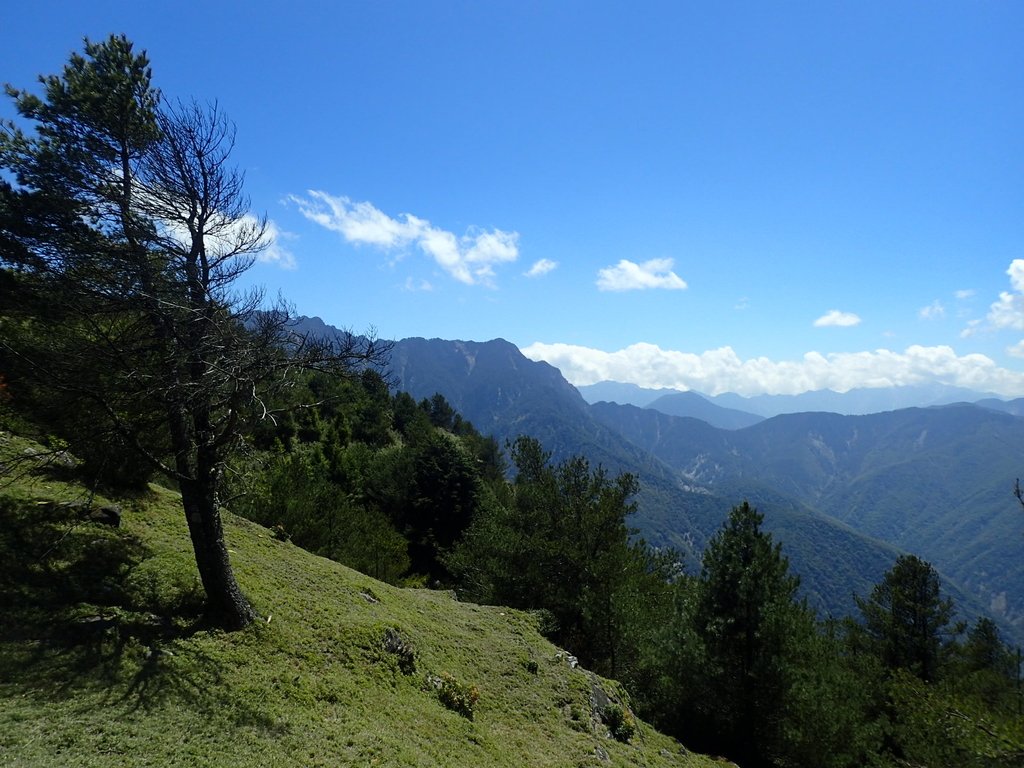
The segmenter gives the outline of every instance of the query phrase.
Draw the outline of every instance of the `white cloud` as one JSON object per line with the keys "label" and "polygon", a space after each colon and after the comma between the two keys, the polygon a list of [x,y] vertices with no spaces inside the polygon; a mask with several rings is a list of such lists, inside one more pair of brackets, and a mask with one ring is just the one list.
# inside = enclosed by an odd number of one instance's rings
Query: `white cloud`
{"label": "white cloud", "polygon": [[673,260],[669,258],[650,260],[640,264],[624,259],[619,261],[617,265],[599,270],[596,286],[603,291],[624,291],[657,288],[679,290],[688,288],[686,282],[672,271]]}
{"label": "white cloud", "polygon": [[429,292],[434,290],[433,285],[428,281],[424,279],[416,280],[410,276],[406,280],[403,286],[403,290],[411,292]]}
{"label": "white cloud", "polygon": [[976,293],[974,289],[965,289],[961,290],[957,290],[954,294],[955,298],[962,301],[972,298]]}
{"label": "white cloud", "polygon": [[338,232],[350,243],[371,245],[386,251],[396,251],[414,245],[431,258],[450,276],[467,285],[493,285],[496,265],[514,261],[518,258],[518,233],[499,230],[481,231],[472,228],[460,237],[451,232],[435,227],[428,221],[407,213],[393,219],[368,202],[353,202],[347,197],[336,197],[322,191],[309,190],[305,198],[293,195],[288,198],[306,218],[330,230]]}
{"label": "white cloud", "polygon": [[524,275],[528,277],[539,277],[547,274],[557,268],[558,264],[557,262],[545,258],[536,261]]}
{"label": "white cloud", "polygon": [[961,338],[969,338],[977,334],[982,328],[983,321],[979,319],[975,319],[968,321],[967,325],[959,334]]}
{"label": "white cloud", "polygon": [[[292,270],[297,266],[294,254],[283,245],[281,241],[297,239],[297,235],[280,229],[273,220],[260,218],[249,213],[234,217],[215,211],[204,223],[204,242],[208,254],[222,257],[235,255],[241,244],[252,244],[262,230],[262,237],[257,240],[262,247],[255,254],[255,259],[259,262],[276,265],[283,269]],[[166,246],[188,252],[193,238],[185,221],[189,212],[177,210],[142,184],[134,188],[137,199],[142,207],[155,221],[158,233]],[[246,251],[244,255],[251,255],[251,251]]]}
{"label": "white cloud", "polygon": [[1016,330],[1024,330],[1024,259],[1014,259],[1005,273],[1009,274],[1012,291],[1000,292],[998,300],[991,305],[986,319],[989,325],[994,329],[1010,328]]}
{"label": "white cloud", "polygon": [[858,315],[833,309],[817,319],[813,322],[813,327],[846,327],[855,326],[861,323],[861,319]]}
{"label": "white cloud", "polygon": [[918,310],[918,315],[920,319],[927,320],[937,319],[943,317],[945,314],[945,306],[937,299],[931,304]]}
{"label": "white cloud", "polygon": [[1006,352],[1013,357],[1024,358],[1024,340],[1019,342],[1006,348]]}
{"label": "white cloud", "polygon": [[762,357],[743,360],[728,346],[699,353],[664,350],[654,344],[640,343],[612,352],[565,344],[546,344],[537,342],[523,349],[524,355],[535,360],[544,360],[558,368],[572,384],[583,385],[609,380],[632,383],[649,388],[693,389],[709,394],[735,392],[742,395],[771,394],[797,394],[807,391],[827,389],[843,392],[856,388],[914,385],[935,381],[1011,397],[1024,396],[1024,374],[998,367],[992,359],[980,354],[957,355],[949,346],[926,347],[914,345],[901,352],[883,349],[853,353],[807,353],[799,360],[775,361]]}
{"label": "white cloud", "polygon": [[286,270],[291,270],[297,267],[296,259],[290,250],[282,245],[282,240],[291,240],[296,239],[297,235],[281,230],[273,221],[269,220],[266,223],[266,235],[268,242],[267,247],[256,256],[259,262],[274,264]]}

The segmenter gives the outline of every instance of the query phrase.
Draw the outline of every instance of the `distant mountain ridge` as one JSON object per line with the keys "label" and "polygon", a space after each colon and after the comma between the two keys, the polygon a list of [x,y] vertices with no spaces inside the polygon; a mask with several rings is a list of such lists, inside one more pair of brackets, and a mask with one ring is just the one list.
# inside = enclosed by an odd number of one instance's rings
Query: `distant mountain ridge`
{"label": "distant mountain ridge", "polygon": [[645,407],[665,414],[699,419],[717,428],[730,430],[746,428],[763,421],[764,417],[745,411],[721,406],[714,403],[695,392],[678,392],[660,396]]}
{"label": "distant mountain ridge", "polygon": [[[759,395],[746,397],[733,393],[725,393],[715,396],[691,392],[718,406],[767,418],[788,413],[811,412],[830,412],[845,415],[863,415],[912,407],[927,407],[966,402],[971,403],[984,400],[987,407],[1005,411],[1004,402],[993,394],[940,384],[926,385],[877,388],[860,388],[841,393],[830,390],[809,391],[798,395]],[[681,392],[677,390],[647,389],[631,384],[607,381],[578,387],[585,400],[592,404],[603,400],[625,405],[629,404],[641,407],[655,407],[658,400]],[[1017,415],[1024,415],[1024,397],[1016,403]]]}
{"label": "distant mountain ridge", "polygon": [[633,407],[598,404],[591,406],[596,417],[689,478],[724,495],[764,486],[844,523],[860,533],[925,557],[966,591],[980,597],[992,613],[1024,628],[1024,563],[1021,558],[1023,525],[1011,492],[1024,455],[1024,421],[1012,415],[967,404],[930,408],[914,408],[861,416],[846,416],[830,413],[784,414],[739,431],[718,430],[698,422]]}

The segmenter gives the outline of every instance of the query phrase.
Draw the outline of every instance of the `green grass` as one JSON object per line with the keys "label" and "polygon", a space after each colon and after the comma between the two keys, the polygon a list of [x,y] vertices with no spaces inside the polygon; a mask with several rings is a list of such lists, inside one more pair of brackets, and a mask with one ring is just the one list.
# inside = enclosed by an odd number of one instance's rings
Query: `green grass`
{"label": "green grass", "polygon": [[[225,526],[237,577],[263,618],[247,630],[231,634],[205,628],[199,618],[200,593],[178,496],[155,485],[147,498],[114,500],[125,508],[120,529],[80,520],[71,508],[38,502],[75,500],[86,493],[56,471],[15,467],[8,459],[32,449],[31,444],[0,431],[0,539],[0,764],[7,766],[697,766],[714,764],[640,722],[629,744],[616,740],[592,710],[591,695],[596,684],[621,703],[628,703],[617,685],[573,668],[539,633],[531,614],[457,602],[449,593],[395,588],[301,550],[251,522],[228,515]],[[438,684],[448,691],[479,691],[469,717],[444,705]]]}

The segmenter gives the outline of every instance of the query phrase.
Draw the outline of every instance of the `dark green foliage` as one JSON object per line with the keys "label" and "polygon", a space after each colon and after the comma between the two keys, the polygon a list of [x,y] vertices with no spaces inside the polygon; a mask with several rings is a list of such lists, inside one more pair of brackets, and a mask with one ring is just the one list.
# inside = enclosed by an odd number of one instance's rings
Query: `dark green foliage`
{"label": "dark green foliage", "polygon": [[[252,489],[252,500],[238,505],[238,509],[257,522],[278,529],[292,541],[308,550],[335,560],[381,580],[395,583],[408,569],[407,543],[380,511],[355,502],[343,487],[332,481],[327,463],[315,449],[274,456],[263,474],[260,486]],[[365,459],[349,455],[362,452],[358,444],[342,452],[341,459],[357,463]]]}
{"label": "dark green foliage", "polygon": [[604,723],[608,726],[609,731],[614,738],[624,743],[629,743],[636,732],[636,722],[629,710],[616,703],[608,703],[601,712]]}
{"label": "dark green foliage", "polygon": [[421,404],[421,409],[428,415],[433,426],[443,430],[451,432],[455,431],[456,412],[445,399],[441,394],[437,393],[428,400],[424,400]]}
{"label": "dark green foliage", "polygon": [[424,574],[433,580],[448,580],[449,575],[440,560],[461,537],[477,510],[480,494],[480,479],[470,455],[455,436],[440,429],[421,444],[413,447],[411,453],[411,474],[408,492],[409,503],[399,515],[397,521],[410,541],[410,555],[414,572]]}
{"label": "dark green foliage", "polygon": [[817,625],[813,615],[796,596],[798,585],[777,543],[761,528],[762,516],[747,503],[734,508],[725,524],[709,543],[700,577],[677,578],[673,611],[648,638],[650,659],[636,693],[639,711],[695,749],[729,755],[743,766],[776,765],[841,768],[875,764],[882,747],[883,725],[878,716],[883,697],[881,669],[873,657],[853,654],[836,624]]}
{"label": "dark green foliage", "polygon": [[[295,335],[284,304],[265,311],[260,292],[239,293],[235,283],[267,244],[267,222],[250,214],[241,174],[229,165],[235,129],[216,106],[160,105],[145,54],[136,54],[127,38],[114,36],[73,56],[61,75],[43,78],[43,97],[7,89],[32,135],[5,121],[0,132],[0,170],[17,182],[0,186],[0,269],[5,270],[0,363],[15,393],[44,425],[69,442],[97,480],[139,487],[156,470],[172,480],[178,489],[211,616],[227,629],[241,629],[256,616],[234,578],[223,536],[219,502],[229,461],[253,422],[273,416],[266,403],[280,400],[301,370],[316,369],[344,377],[379,362],[380,348],[350,335],[328,342]],[[300,438],[316,439],[320,424],[298,424]]]}
{"label": "dark green foliage", "polygon": [[[152,86],[149,62],[123,35],[99,43],[85,42],[84,55],[75,53],[61,74],[41,78],[43,97],[6,87],[20,116],[35,126],[35,136],[24,134],[12,123],[0,124],[0,165],[17,179],[18,186],[0,184],[0,267],[8,268],[0,296],[0,368],[7,372],[20,409],[31,412],[36,423],[70,441],[92,481],[115,488],[142,488],[154,472],[154,465],[138,452],[137,440],[156,438],[157,405],[119,385],[126,350],[138,348],[145,332],[136,318],[126,314],[123,298],[131,293],[132,255],[126,243],[147,227],[141,220],[124,226],[136,165],[158,140],[157,111],[160,93]],[[113,418],[97,417],[101,407],[109,410]],[[118,429],[117,423],[132,425],[130,430]]]}
{"label": "dark green foliage", "polygon": [[857,768],[879,764],[883,741],[884,725],[878,717],[878,698],[882,683],[882,670],[873,657],[850,654],[844,637],[832,622],[816,629],[808,628],[797,638],[795,658],[791,658],[791,685],[786,699],[780,753],[790,764],[817,768],[842,767]]}
{"label": "dark green foliage", "polygon": [[938,574],[930,564],[913,555],[901,555],[867,599],[858,599],[866,632],[875,651],[886,668],[907,670],[927,683],[939,677],[943,648],[948,639],[949,625],[953,612],[952,601],[941,598]]}
{"label": "dark green foliage", "polygon": [[971,627],[964,642],[957,648],[948,664],[946,679],[950,687],[962,695],[973,697],[990,709],[1006,715],[1020,714],[1023,703],[1018,683],[1020,658],[1019,653],[1006,645],[997,626],[990,619],[981,618]]}
{"label": "dark green foliage", "polygon": [[814,632],[808,611],[795,601],[799,580],[788,572],[788,563],[770,535],[760,529],[764,517],[746,502],[733,509],[723,529],[711,539],[705,551],[701,575],[697,582],[693,608],[694,627],[707,663],[707,689],[716,692],[714,707],[703,713],[722,740],[722,745],[748,761],[777,754],[783,741],[783,724],[793,683],[793,672],[800,647]]}
{"label": "dark green foliage", "polygon": [[900,764],[950,766],[969,768],[1015,768],[1024,762],[1024,724],[1018,711],[1008,715],[994,711],[977,698],[956,690],[948,684],[929,684],[902,668],[894,673],[888,685],[892,753]]}
{"label": "dark green foliage", "polygon": [[970,629],[960,652],[966,672],[988,672],[1003,677],[1013,679],[1016,673],[1016,660],[1004,642],[997,626],[990,618],[980,618]]}
{"label": "dark green foliage", "polygon": [[492,440],[481,437],[469,423],[456,414],[441,419],[461,434],[433,425],[431,413],[449,413],[452,409],[439,396],[418,405],[402,392],[392,397],[380,376],[368,370],[355,380],[339,380],[317,374],[306,377],[292,396],[317,403],[263,428],[253,446],[264,449],[237,482],[235,510],[269,526],[279,526],[299,545],[391,583],[407,578],[422,584],[452,583],[444,560],[490,492],[485,481],[500,475],[501,457]]}
{"label": "dark green foliage", "polygon": [[535,439],[521,437],[508,447],[517,473],[514,482],[486,495],[479,514],[448,561],[470,599],[547,611],[554,621],[552,636],[594,669],[627,678],[641,673],[644,639],[657,622],[650,619],[670,603],[668,580],[673,558],[656,554],[641,542],[631,544],[626,519],[634,509],[631,499],[636,490],[636,479],[626,474],[612,479],[601,467],[593,471],[586,460],[576,457],[552,467],[548,455]]}

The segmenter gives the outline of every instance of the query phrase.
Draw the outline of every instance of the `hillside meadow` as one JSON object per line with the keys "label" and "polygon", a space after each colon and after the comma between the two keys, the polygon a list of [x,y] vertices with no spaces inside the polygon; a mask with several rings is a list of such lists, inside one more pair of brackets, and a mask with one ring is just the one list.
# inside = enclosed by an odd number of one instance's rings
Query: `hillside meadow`
{"label": "hillside meadow", "polygon": [[[397,588],[306,552],[255,524],[227,514],[227,538],[238,577],[261,617],[245,631],[230,633],[205,628],[199,619],[202,597],[177,493],[155,485],[139,498],[124,499],[89,498],[85,489],[65,479],[61,464],[36,458],[37,445],[0,432],[0,458],[5,473],[0,488],[0,591],[4,619],[0,640],[0,763],[10,766],[272,766],[707,766],[721,763],[696,755],[632,717],[622,688],[571,664],[568,655],[543,638],[531,613],[457,602],[449,592]],[[82,516],[85,499],[95,509],[114,502],[122,508],[119,528]],[[636,729],[628,743],[613,738],[607,720],[615,706]]]}

